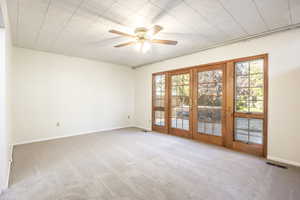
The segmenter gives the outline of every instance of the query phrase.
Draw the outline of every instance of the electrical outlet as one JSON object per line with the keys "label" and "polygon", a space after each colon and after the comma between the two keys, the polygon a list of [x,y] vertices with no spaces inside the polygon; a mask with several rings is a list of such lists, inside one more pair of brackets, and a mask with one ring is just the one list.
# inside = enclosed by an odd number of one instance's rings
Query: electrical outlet
{"label": "electrical outlet", "polygon": [[60,125],[59,121],[58,123],[57,121],[56,126],[59,127]]}

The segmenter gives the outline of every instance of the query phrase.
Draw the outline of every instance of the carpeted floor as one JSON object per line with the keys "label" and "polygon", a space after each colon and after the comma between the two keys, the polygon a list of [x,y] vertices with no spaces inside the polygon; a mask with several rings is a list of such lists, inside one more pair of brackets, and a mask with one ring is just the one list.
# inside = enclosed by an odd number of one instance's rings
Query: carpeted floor
{"label": "carpeted floor", "polygon": [[129,128],[119,130],[86,135],[18,146],[14,148],[14,161],[11,176],[10,188],[1,195],[0,200],[97,200],[114,200],[118,199],[127,200],[184,200],[188,199],[207,200],[300,200],[300,169],[292,167],[288,169],[283,169],[271,166],[265,164],[265,160],[245,154],[232,151],[216,146],[201,143],[183,138],[156,133],[145,133],[138,129]]}

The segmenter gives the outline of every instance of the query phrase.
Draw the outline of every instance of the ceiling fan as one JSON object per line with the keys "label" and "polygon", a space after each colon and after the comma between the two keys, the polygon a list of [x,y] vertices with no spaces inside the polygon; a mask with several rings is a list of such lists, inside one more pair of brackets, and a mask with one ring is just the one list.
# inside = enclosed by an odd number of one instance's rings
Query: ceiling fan
{"label": "ceiling fan", "polygon": [[110,33],[112,33],[120,35],[126,37],[132,38],[133,40],[128,42],[113,46],[117,48],[126,46],[138,44],[138,48],[139,47],[141,51],[147,46],[149,46],[149,43],[154,43],[170,45],[175,45],[178,43],[177,41],[169,40],[154,39],[153,36],[160,32],[163,28],[163,27],[158,25],[154,25],[151,29],[148,29],[144,27],[139,27],[135,29],[134,34],[135,35],[126,33],[116,30],[109,30]]}

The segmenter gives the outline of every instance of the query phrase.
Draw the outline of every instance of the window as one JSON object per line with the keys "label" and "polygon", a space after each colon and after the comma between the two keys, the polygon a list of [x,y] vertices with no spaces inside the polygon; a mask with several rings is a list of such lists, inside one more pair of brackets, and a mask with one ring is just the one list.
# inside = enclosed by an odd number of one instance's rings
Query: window
{"label": "window", "polygon": [[166,79],[165,74],[160,74],[162,75],[155,75],[154,78],[154,119],[154,124],[158,126],[165,126],[165,87]]}
{"label": "window", "polygon": [[247,143],[262,144],[263,142],[263,120],[259,119],[245,118],[235,118],[235,138],[236,140],[241,141]]}
{"label": "window", "polygon": [[222,81],[222,77],[223,75],[222,70],[212,70],[208,71],[204,71],[198,72],[198,98],[197,102],[198,116],[198,132],[209,135],[222,136],[222,125],[221,121],[222,105],[223,86]]}
{"label": "window", "polygon": [[171,113],[172,120],[171,127],[173,128],[177,128],[187,130],[189,130],[189,126],[190,106],[190,75],[188,74],[179,74],[177,75],[172,75],[171,80],[171,88],[172,86],[171,93],[171,109],[172,115]]}
{"label": "window", "polygon": [[235,140],[249,144],[263,144],[263,140],[264,106],[264,60],[262,59],[240,62],[235,63],[235,108],[236,116],[234,122],[235,125],[234,130],[234,136]]}
{"label": "window", "polygon": [[153,89],[152,98],[152,129],[156,131],[189,138],[223,146],[232,149],[249,153],[260,156],[267,156],[267,109],[268,87],[268,54],[260,55],[242,58],[173,70],[153,74],[152,85]]}
{"label": "window", "polygon": [[236,86],[235,99],[236,100],[235,109],[236,112],[251,113],[263,113],[264,97],[264,75],[263,71],[264,69],[263,58],[258,60],[242,62],[236,63],[235,68],[235,82]]}

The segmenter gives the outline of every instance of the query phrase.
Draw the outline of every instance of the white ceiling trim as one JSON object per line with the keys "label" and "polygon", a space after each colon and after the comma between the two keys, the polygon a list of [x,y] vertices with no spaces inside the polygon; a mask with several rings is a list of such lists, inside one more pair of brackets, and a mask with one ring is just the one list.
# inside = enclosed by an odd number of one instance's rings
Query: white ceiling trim
{"label": "white ceiling trim", "polygon": [[[169,59],[173,59],[175,58],[184,56],[207,50],[224,46],[240,42],[257,38],[260,38],[268,35],[293,29],[300,28],[300,23],[296,24],[290,25],[287,26],[278,28],[261,33],[255,34],[253,35],[240,38],[231,40],[229,41],[218,43],[207,47],[201,48],[194,52],[178,56],[170,58]],[[163,59],[158,61],[157,61],[143,65],[138,66],[134,66],[131,68],[135,69],[147,66],[148,65],[156,63],[161,62],[168,59]]]}

